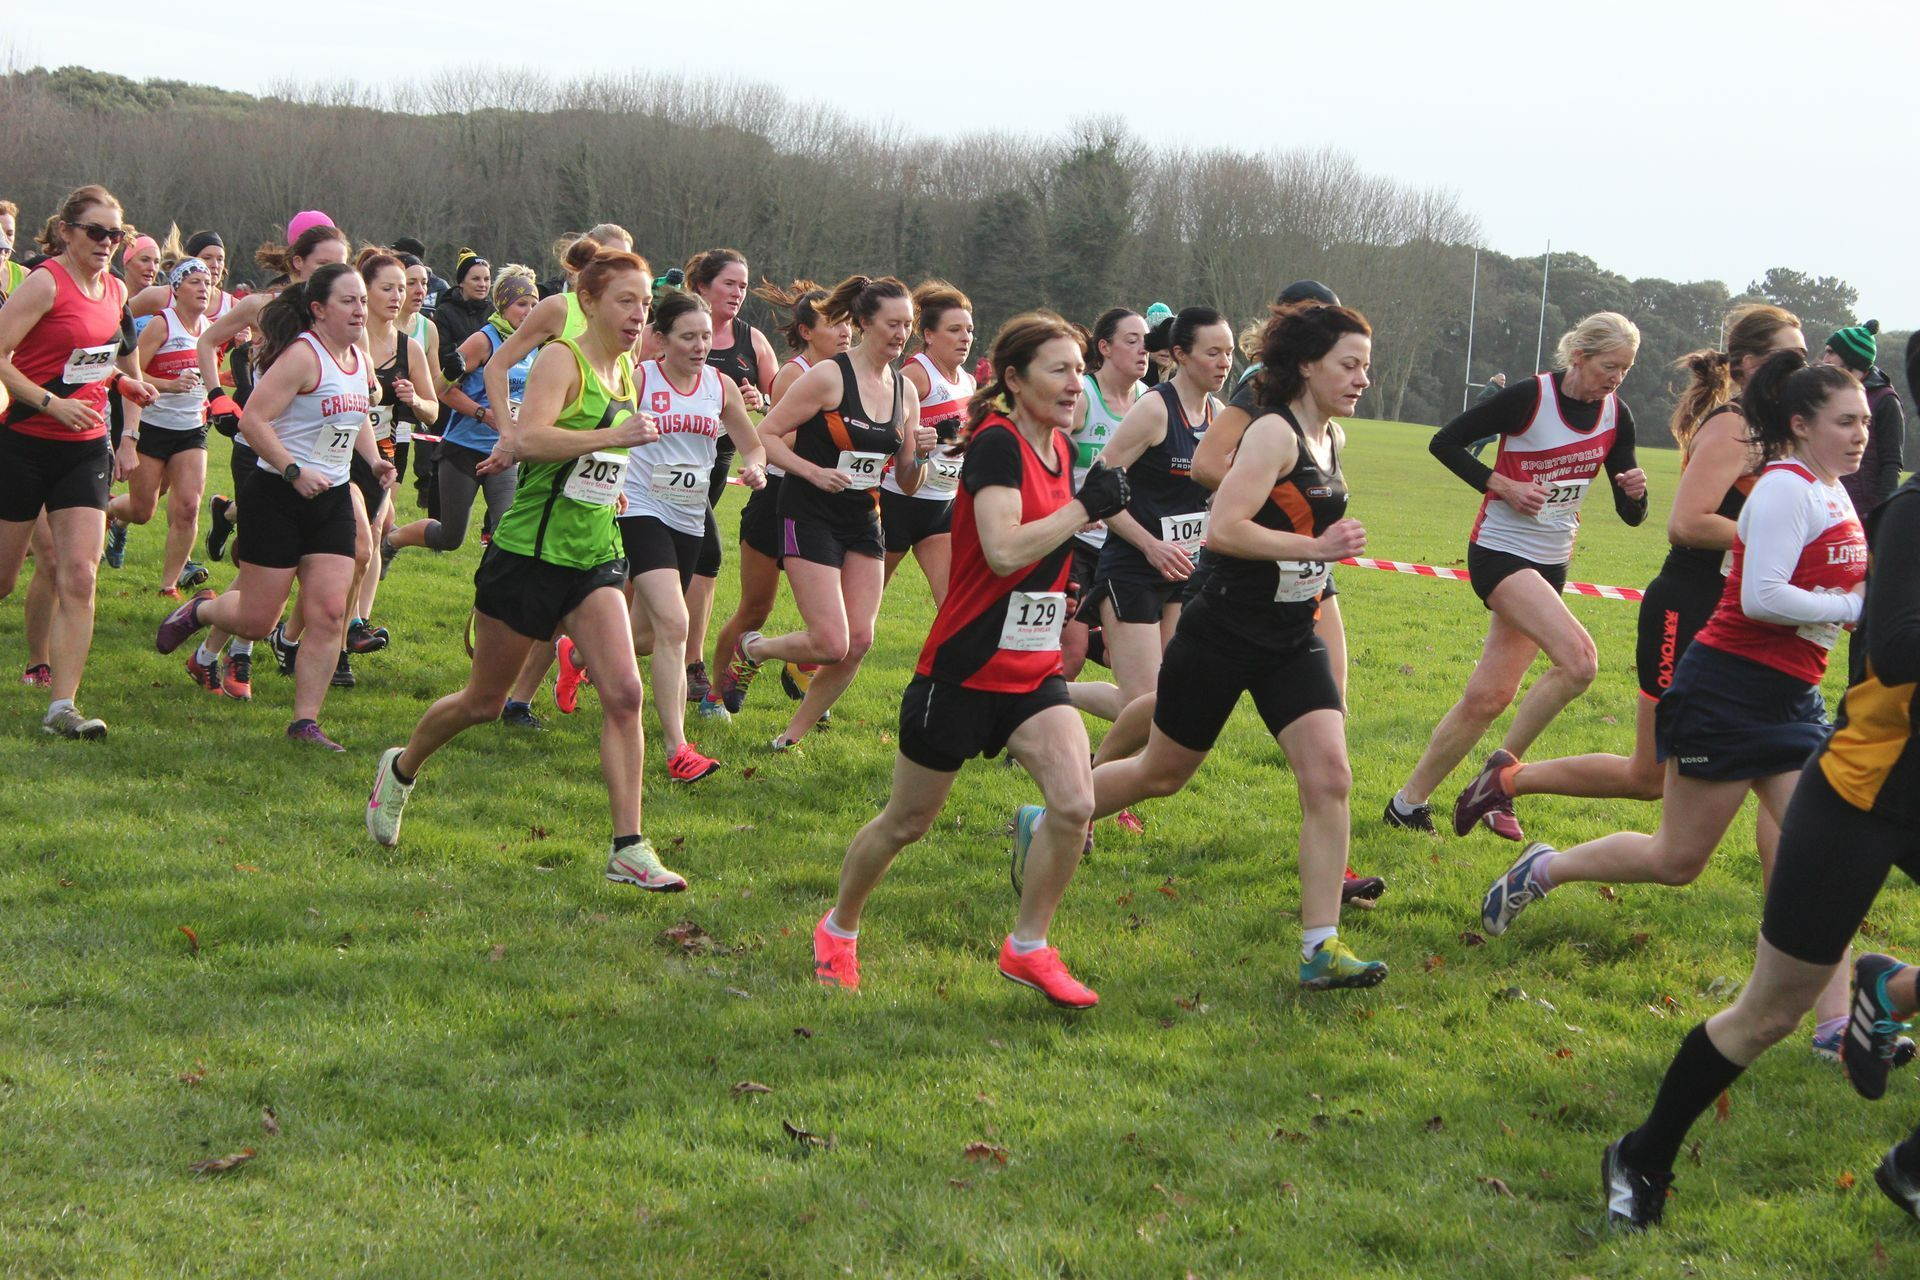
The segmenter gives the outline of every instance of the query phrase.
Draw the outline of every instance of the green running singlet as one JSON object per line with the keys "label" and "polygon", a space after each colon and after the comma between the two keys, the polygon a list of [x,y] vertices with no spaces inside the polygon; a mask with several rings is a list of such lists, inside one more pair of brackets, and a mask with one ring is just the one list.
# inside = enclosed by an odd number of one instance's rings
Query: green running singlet
{"label": "green running singlet", "polygon": [[[588,570],[620,558],[623,552],[615,524],[615,503],[623,483],[628,451],[625,447],[597,451],[563,462],[521,463],[515,499],[495,530],[494,546],[560,566]],[[581,377],[580,392],[558,417],[555,425],[564,430],[586,431],[612,427],[635,412],[636,400],[631,353],[619,355],[617,385],[608,390],[585,360],[575,339],[562,338],[557,341],[572,353]]]}

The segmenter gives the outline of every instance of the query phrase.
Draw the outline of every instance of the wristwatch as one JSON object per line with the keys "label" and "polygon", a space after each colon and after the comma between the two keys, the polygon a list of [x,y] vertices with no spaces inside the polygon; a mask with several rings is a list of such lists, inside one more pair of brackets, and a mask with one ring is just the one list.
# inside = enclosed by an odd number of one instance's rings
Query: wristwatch
{"label": "wristwatch", "polygon": [[52,401],[55,397],[51,391],[48,390],[43,393],[43,398],[39,407],[43,411],[50,407]]}
{"label": "wristwatch", "polygon": [[283,479],[289,484],[293,484],[303,469],[298,462],[291,462],[282,472]]}

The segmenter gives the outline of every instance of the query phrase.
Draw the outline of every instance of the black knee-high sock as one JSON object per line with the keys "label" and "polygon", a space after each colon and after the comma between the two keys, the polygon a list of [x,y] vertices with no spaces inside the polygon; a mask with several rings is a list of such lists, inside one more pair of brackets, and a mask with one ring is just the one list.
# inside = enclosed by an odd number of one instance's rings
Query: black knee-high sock
{"label": "black knee-high sock", "polygon": [[1704,1022],[1689,1031],[1669,1067],[1647,1120],[1623,1140],[1623,1153],[1631,1165],[1645,1172],[1670,1172],[1691,1124],[1743,1073],[1744,1068],[1731,1062],[1711,1043]]}

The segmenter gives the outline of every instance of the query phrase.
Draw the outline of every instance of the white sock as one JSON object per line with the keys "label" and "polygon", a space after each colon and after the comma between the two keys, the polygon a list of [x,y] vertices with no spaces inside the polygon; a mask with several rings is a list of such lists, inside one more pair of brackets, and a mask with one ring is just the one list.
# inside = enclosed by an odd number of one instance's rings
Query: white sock
{"label": "white sock", "polygon": [[1416,803],[1406,799],[1404,787],[1396,792],[1392,798],[1392,802],[1396,811],[1404,815],[1409,815],[1419,807]]}
{"label": "white sock", "polygon": [[194,655],[194,660],[203,667],[211,667],[218,659],[218,654],[209,648],[206,644],[202,643],[197,648]]}
{"label": "white sock", "polygon": [[54,699],[50,704],[45,720],[49,721],[62,710],[73,708],[75,704],[72,699]]}
{"label": "white sock", "polygon": [[856,940],[858,936],[858,931],[845,929],[838,925],[834,918],[834,914],[830,911],[825,918],[823,924],[824,929],[831,936],[844,940]]}
{"label": "white sock", "polygon": [[1301,950],[1303,961],[1311,961],[1324,944],[1337,936],[1337,927],[1314,927],[1303,929]]}
{"label": "white sock", "polygon": [[1036,941],[1027,942],[1009,935],[1009,941],[1015,953],[1021,955],[1031,954],[1046,947],[1047,943],[1044,937]]}
{"label": "white sock", "polygon": [[236,638],[229,643],[228,648],[229,656],[250,656],[255,642]]}

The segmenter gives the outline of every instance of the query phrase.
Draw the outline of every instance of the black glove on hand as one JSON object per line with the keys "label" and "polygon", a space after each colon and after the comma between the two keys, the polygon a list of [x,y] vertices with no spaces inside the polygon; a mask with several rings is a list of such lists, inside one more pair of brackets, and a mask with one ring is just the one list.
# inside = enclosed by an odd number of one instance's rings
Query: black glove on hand
{"label": "black glove on hand", "polygon": [[457,346],[442,352],[441,364],[442,372],[449,383],[458,383],[468,372],[464,358]]}
{"label": "black glove on hand", "polygon": [[222,435],[230,439],[238,438],[238,432],[239,416],[231,414],[214,414],[209,417],[209,424]]}
{"label": "black glove on hand", "polygon": [[1088,472],[1075,496],[1085,508],[1091,520],[1103,520],[1124,510],[1130,501],[1131,493],[1124,471],[1108,468],[1102,460],[1096,460]]}

